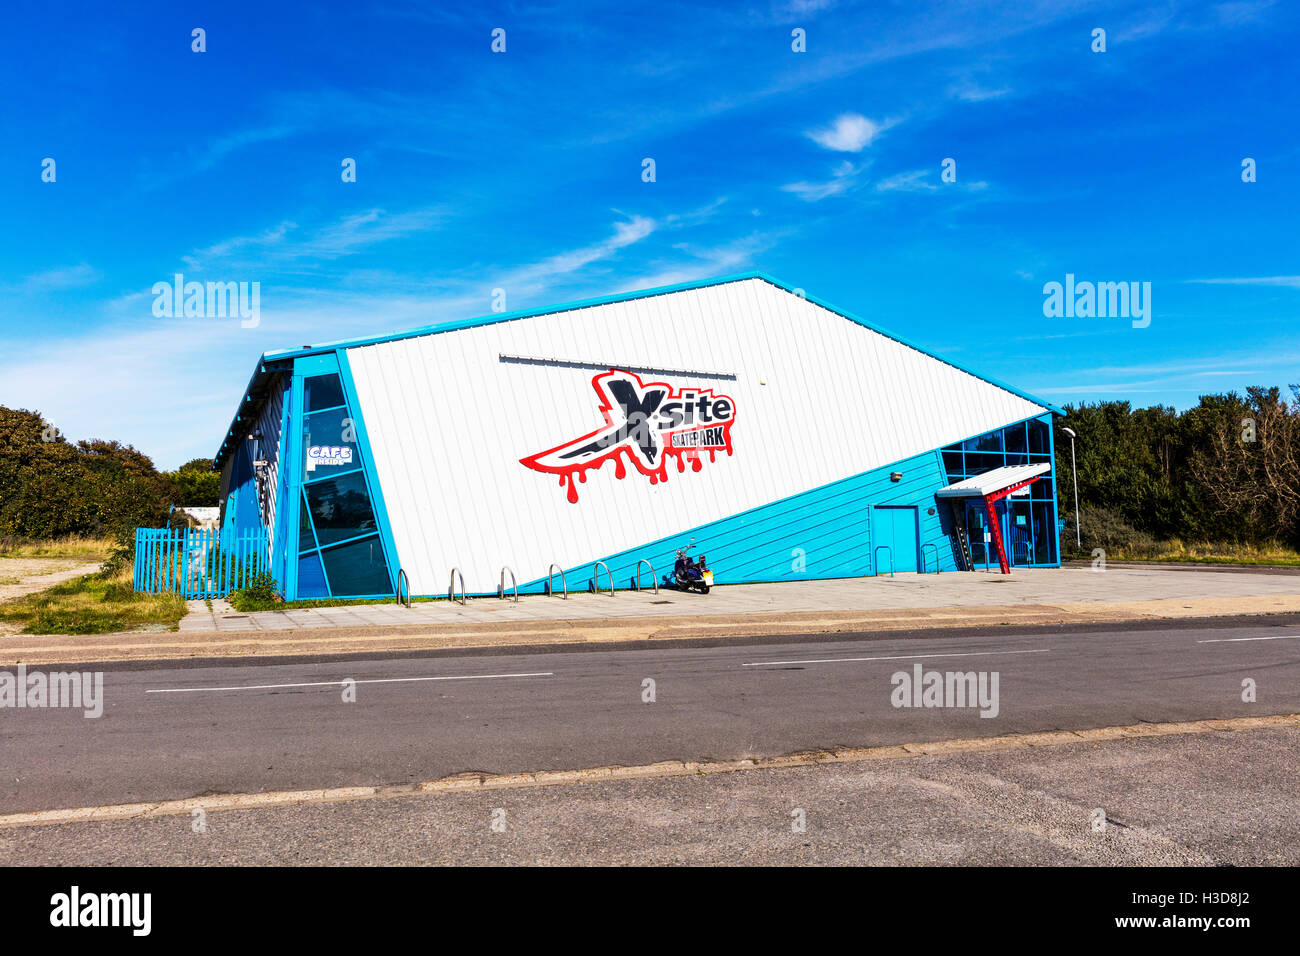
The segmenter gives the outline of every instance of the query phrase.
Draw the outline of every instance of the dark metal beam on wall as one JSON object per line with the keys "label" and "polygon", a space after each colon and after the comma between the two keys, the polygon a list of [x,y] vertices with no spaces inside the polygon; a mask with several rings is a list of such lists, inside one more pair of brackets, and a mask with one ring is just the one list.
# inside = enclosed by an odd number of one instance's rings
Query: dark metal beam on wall
{"label": "dark metal beam on wall", "polygon": [[673,369],[614,362],[598,362],[539,357],[518,356],[501,353],[498,357],[502,363],[536,365],[597,370],[619,369],[625,371],[661,375],[685,376],[735,381],[738,377],[735,373],[689,369]]}

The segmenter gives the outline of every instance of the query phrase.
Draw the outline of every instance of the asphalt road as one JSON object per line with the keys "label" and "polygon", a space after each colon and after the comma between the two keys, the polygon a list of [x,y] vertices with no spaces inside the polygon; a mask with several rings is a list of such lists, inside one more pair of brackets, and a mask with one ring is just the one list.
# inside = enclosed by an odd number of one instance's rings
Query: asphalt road
{"label": "asphalt road", "polygon": [[[85,719],[79,710],[0,709],[0,813],[186,797],[202,794],[414,782],[466,771],[504,772],[640,764],[666,759],[723,759],[840,746],[865,746],[997,734],[1300,711],[1300,625],[1281,624],[1100,630],[1072,633],[954,633],[926,639],[871,638],[609,651],[410,657],[304,663],[228,662],[198,666],[104,667],[105,709],[100,719]],[[917,664],[928,670],[997,672],[999,715],[985,719],[969,708],[895,708],[891,675]],[[1257,683],[1257,702],[1242,702],[1242,679]],[[346,703],[340,681],[356,679],[356,702]],[[655,702],[643,702],[645,679],[654,680]]]}

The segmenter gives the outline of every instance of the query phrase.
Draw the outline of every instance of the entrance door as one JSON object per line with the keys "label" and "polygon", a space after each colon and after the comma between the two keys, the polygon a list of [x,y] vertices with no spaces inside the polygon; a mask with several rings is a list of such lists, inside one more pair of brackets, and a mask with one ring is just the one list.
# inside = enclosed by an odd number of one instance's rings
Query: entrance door
{"label": "entrance door", "polygon": [[[873,530],[872,534],[873,562],[877,573],[888,573],[891,557],[894,572],[917,572],[919,563],[918,548],[918,509],[914,506],[876,506],[873,510]],[[876,549],[882,546],[889,547],[889,558],[884,551],[879,552],[879,563],[875,562]]]}
{"label": "entrance door", "polygon": [[984,570],[989,566],[991,558],[993,564],[997,563],[995,544],[990,540],[986,542],[986,535],[989,531],[986,512],[983,500],[979,498],[965,499],[965,514],[972,565],[972,569]]}
{"label": "entrance door", "polygon": [[[994,507],[1000,523],[1003,542],[1011,567],[1025,567],[1034,565],[1034,559],[1029,521],[1029,502],[1013,498],[996,501]],[[986,543],[985,534],[990,531],[984,501],[980,498],[970,498],[965,501],[965,512],[973,569],[999,568],[996,546],[991,539]]]}

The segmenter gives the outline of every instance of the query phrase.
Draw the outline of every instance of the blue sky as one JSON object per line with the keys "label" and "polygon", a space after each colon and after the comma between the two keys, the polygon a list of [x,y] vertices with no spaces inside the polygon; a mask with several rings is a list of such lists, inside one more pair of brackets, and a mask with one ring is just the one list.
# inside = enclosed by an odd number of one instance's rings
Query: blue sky
{"label": "blue sky", "polygon": [[[733,3],[729,4],[433,5],[380,2],[282,10],[271,4],[54,4],[13,7],[0,40],[0,78],[8,95],[0,124],[0,404],[39,410],[71,438],[110,437],[135,444],[164,468],[214,453],[260,353],[485,314],[498,287],[512,310],[758,268],[980,371],[1057,403],[1115,398],[1185,407],[1203,393],[1300,381],[1300,157],[1297,5],[1264,0],[1223,3]],[[260,282],[260,324],[244,329],[238,319],[155,317],[152,286],[179,271],[190,281]],[[1152,323],[1138,330],[1127,318],[1045,318],[1043,284],[1078,280],[1151,282]],[[342,158],[357,160],[357,182],[341,182]],[[941,182],[941,161],[956,159],[957,182]],[[506,53],[490,51],[492,29],[506,30]],[[1242,183],[1241,161],[1256,160],[1257,182]],[[206,30],[206,53],[191,51],[193,28]],[[791,51],[793,29],[805,29],[807,52]],[[656,160],[656,182],[642,182],[643,158]],[[55,159],[56,182],[41,182],[44,158]],[[1106,52],[1092,52],[1095,28],[1106,30]]]}

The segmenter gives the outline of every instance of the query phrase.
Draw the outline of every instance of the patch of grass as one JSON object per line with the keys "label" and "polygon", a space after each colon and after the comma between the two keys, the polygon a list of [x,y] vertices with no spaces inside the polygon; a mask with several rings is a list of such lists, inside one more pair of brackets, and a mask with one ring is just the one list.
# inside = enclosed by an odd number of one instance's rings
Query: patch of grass
{"label": "patch of grass", "polygon": [[185,600],[174,594],[147,594],[134,591],[132,570],[127,569],[117,572],[104,572],[79,577],[39,592],[0,603],[0,621],[20,624],[24,633],[43,634],[94,634],[153,627],[175,630],[186,609]]}
{"label": "patch of grass", "polygon": [[[1225,543],[1186,543],[1177,539],[1130,543],[1113,543],[1105,548],[1107,560],[1126,561],[1271,566],[1300,566],[1300,551],[1275,543],[1256,545]],[[1088,549],[1078,553],[1071,548],[1067,557],[1091,560],[1092,556]]]}
{"label": "patch of grass", "polygon": [[0,538],[0,557],[11,558],[58,558],[83,560],[87,562],[106,560],[117,545],[112,539],[81,536],[70,536],[57,539],[39,540],[9,537]]}

